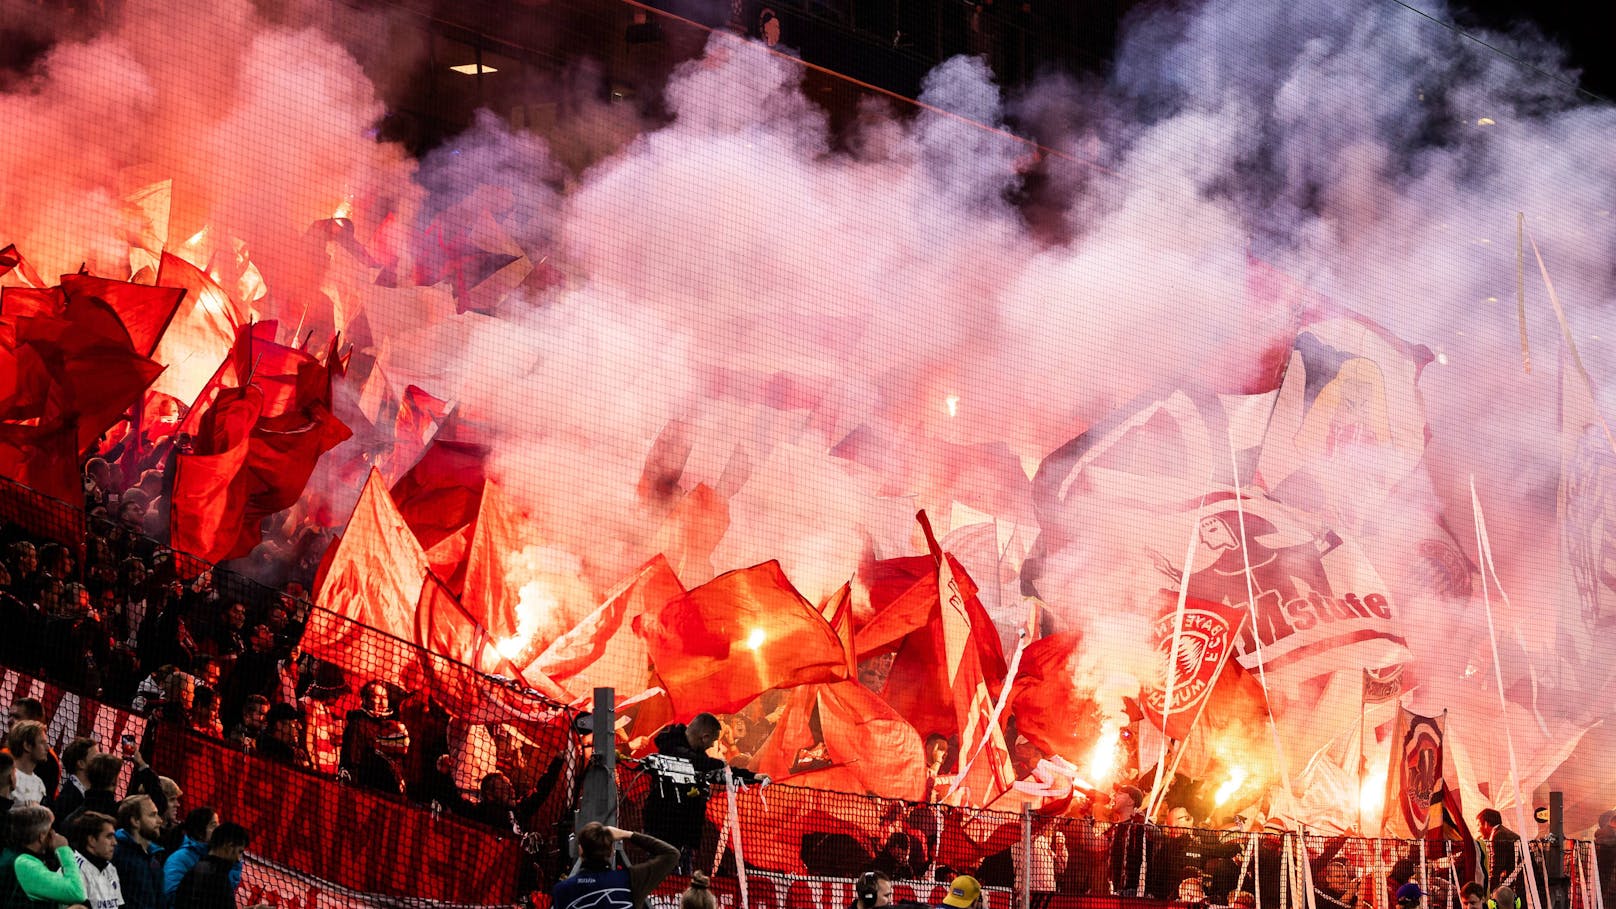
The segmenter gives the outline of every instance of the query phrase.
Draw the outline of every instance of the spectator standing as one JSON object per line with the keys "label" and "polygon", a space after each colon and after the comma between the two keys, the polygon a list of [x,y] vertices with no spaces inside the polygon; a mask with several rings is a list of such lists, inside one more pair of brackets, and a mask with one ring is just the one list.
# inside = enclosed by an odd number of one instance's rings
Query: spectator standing
{"label": "spectator standing", "polygon": [[66,813],[65,806],[59,813],[58,829],[71,836],[72,826],[75,820],[74,815],[84,812],[98,812],[111,818],[116,815],[118,803],[116,786],[124,762],[112,754],[96,753],[89,759],[87,772],[88,780],[88,789],[78,800],[71,814]]}
{"label": "spectator standing", "polygon": [[680,909],[719,909],[718,901],[710,888],[710,882],[708,876],[700,871],[696,871],[692,876],[690,883],[686,890],[682,893],[680,901]]}
{"label": "spectator standing", "polygon": [[46,804],[50,799],[51,791],[39,772],[49,756],[45,726],[31,719],[13,723],[7,739],[7,746],[14,759],[16,781],[13,796],[14,803],[20,806]]}
{"label": "spectator standing", "polygon": [[1518,834],[1503,825],[1501,814],[1495,809],[1485,809],[1476,816],[1482,836],[1478,844],[1482,861],[1481,867],[1487,889],[1493,891],[1512,881],[1519,860],[1520,838]]}
{"label": "spectator standing", "polygon": [[208,843],[208,850],[187,873],[176,889],[172,903],[173,909],[236,909],[235,889],[239,883],[239,868],[250,838],[246,828],[234,823],[221,823],[213,830]]}
{"label": "spectator standing", "polygon": [[402,763],[410,747],[409,732],[392,711],[387,685],[379,680],[371,680],[361,688],[361,709],[348,712],[342,738],[340,767],[343,774],[359,785],[394,794],[402,794],[404,787]]}
{"label": "spectator standing", "polygon": [[162,819],[154,801],[147,795],[133,795],[119,803],[117,815],[116,847],[111,860],[117,871],[125,904],[130,909],[161,909],[163,898],[163,851],[155,841],[162,828]]}
{"label": "spectator standing", "polygon": [[83,811],[73,820],[70,841],[83,884],[87,909],[119,909],[124,903],[118,871],[111,861],[116,848],[115,823],[113,817],[94,811]]}
{"label": "spectator standing", "polygon": [[301,717],[294,703],[277,703],[270,707],[266,715],[266,731],[258,739],[257,751],[261,756],[302,769],[309,769],[311,765],[305,748]]}
{"label": "spectator standing", "polygon": [[1598,827],[1594,835],[1594,844],[1596,856],[1596,864],[1602,879],[1600,883],[1605,906],[1616,909],[1616,810],[1607,810],[1600,815]]}
{"label": "spectator standing", "polygon": [[171,904],[180,884],[191,870],[208,854],[212,836],[219,824],[218,812],[208,807],[200,807],[188,813],[181,827],[183,835],[180,845],[169,853],[164,865],[163,891],[166,903]]}
{"label": "spectator standing", "polygon": [[84,903],[85,891],[74,855],[66,839],[53,830],[54,817],[50,809],[37,805],[25,805],[12,809],[9,816],[10,842],[0,857],[0,894],[5,894],[5,909],[56,909],[60,906]]}
{"label": "spectator standing", "polygon": [[1145,896],[1140,877],[1148,863],[1154,863],[1157,840],[1156,828],[1145,818],[1142,810],[1143,794],[1137,787],[1123,786],[1115,791],[1112,801],[1112,826],[1110,830],[1109,858],[1112,893],[1122,896]]}
{"label": "spectator standing", "polygon": [[81,737],[73,740],[62,750],[63,779],[55,800],[51,806],[58,819],[58,829],[67,835],[67,829],[64,825],[68,817],[80,807],[89,785],[85,772],[88,759],[98,751],[97,744],[93,738]]}
{"label": "spectator standing", "polygon": [[158,777],[158,792],[147,791],[157,803],[163,824],[158,842],[165,852],[172,855],[183,842],[182,800],[183,792],[175,781],[168,777]]}
{"label": "spectator standing", "polygon": [[976,878],[966,875],[954,877],[950,885],[948,895],[944,897],[942,905],[954,909],[981,909],[983,903],[981,886]]}
{"label": "spectator standing", "polygon": [[229,741],[246,751],[252,751],[257,749],[267,730],[270,704],[267,698],[259,694],[253,694],[248,696],[242,709],[240,719],[228,736]]}
{"label": "spectator standing", "polygon": [[[680,852],[675,846],[643,833],[636,833],[590,821],[577,833],[581,865],[579,873],[556,884],[552,892],[552,909],[581,909],[598,906],[631,906],[635,909],[643,909],[648,894],[673,871],[680,859]],[[648,859],[625,868],[613,868],[613,857],[616,844],[625,840],[651,854]]]}
{"label": "spectator standing", "polygon": [[855,901],[848,909],[882,909],[894,904],[894,890],[891,879],[884,873],[878,870],[864,872],[858,879],[855,888]]}
{"label": "spectator standing", "polygon": [[[707,776],[724,768],[726,763],[707,753],[720,739],[722,725],[715,715],[701,712],[687,724],[669,724],[654,737],[658,753],[689,761],[699,778],[695,786],[676,787],[661,781],[654,783],[646,802],[645,811],[647,830],[654,837],[659,837],[679,848],[682,854],[681,868],[688,871],[693,856],[700,844],[705,821],[708,792]],[[740,778],[750,780],[756,777],[744,770],[739,772]]]}
{"label": "spectator standing", "polygon": [[1069,859],[1065,837],[1052,816],[1034,815],[1030,854],[1024,858],[1020,843],[1012,846],[1011,851],[1018,886],[1026,879],[1031,899],[1030,909],[1040,909],[1049,904],[1058,888],[1057,882],[1064,872]]}
{"label": "spectator standing", "polygon": [[1461,902],[1464,909],[1483,909],[1487,900],[1487,894],[1484,888],[1479,882],[1469,881],[1463,885],[1460,892]]}
{"label": "spectator standing", "polygon": [[470,819],[522,837],[529,832],[527,828],[532,817],[551,792],[564,767],[563,761],[557,756],[537,782],[534,791],[519,801],[513,783],[502,773],[496,772],[486,776],[480,783],[478,804],[464,806],[463,811]]}
{"label": "spectator standing", "polygon": [[[8,731],[21,721],[33,721],[45,727],[46,719],[42,703],[37,698],[25,697],[17,700],[11,705]],[[47,756],[44,761],[40,762],[34,772],[40,777],[52,799],[57,791],[62,773],[61,762],[54,750],[47,745]]]}

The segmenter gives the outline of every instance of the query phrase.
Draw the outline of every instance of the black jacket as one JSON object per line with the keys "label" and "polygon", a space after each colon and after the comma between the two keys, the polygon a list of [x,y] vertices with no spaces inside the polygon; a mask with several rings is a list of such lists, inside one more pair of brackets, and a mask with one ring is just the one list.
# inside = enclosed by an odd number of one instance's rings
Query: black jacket
{"label": "black jacket", "polygon": [[210,854],[203,857],[181,882],[174,895],[173,909],[235,909],[236,901],[230,878],[233,863]]}

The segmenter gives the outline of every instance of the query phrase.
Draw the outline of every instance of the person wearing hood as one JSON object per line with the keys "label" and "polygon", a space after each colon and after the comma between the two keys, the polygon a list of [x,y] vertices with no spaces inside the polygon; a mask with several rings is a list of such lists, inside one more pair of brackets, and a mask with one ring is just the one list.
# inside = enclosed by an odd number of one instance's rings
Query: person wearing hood
{"label": "person wearing hood", "polygon": [[153,799],[146,795],[133,795],[119,802],[117,814],[116,844],[111,863],[117,869],[126,909],[161,909],[163,901],[164,852],[155,840],[162,830],[162,817]]}

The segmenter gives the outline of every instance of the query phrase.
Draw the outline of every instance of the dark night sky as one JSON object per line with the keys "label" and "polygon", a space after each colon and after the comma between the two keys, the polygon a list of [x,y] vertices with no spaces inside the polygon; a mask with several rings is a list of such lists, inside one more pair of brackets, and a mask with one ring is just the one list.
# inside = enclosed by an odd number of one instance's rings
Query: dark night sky
{"label": "dark night sky", "polygon": [[[1533,22],[1555,43],[1568,49],[1571,66],[1582,70],[1581,86],[1609,101],[1616,101],[1616,3],[1606,0],[1537,0],[1523,3],[1517,0],[1458,0],[1471,11],[1468,17],[1461,14],[1461,24],[1469,24],[1463,20],[1469,18],[1486,27],[1506,31],[1524,20]],[[1420,0],[1411,0],[1410,5],[1419,8]]]}

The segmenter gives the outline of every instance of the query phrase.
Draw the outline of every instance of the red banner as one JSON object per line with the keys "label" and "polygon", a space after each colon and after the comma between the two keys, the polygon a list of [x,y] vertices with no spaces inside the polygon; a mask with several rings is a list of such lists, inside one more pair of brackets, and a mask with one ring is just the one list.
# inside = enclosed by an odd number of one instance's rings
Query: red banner
{"label": "red banner", "polygon": [[252,852],[342,888],[380,895],[473,904],[507,902],[514,894],[522,853],[518,843],[446,815],[437,817],[423,809],[252,756],[217,742],[163,727],[154,766],[180,783],[188,805],[214,807],[224,819],[244,825],[252,834]]}
{"label": "red banner", "polygon": [[[59,752],[75,738],[86,737],[95,739],[102,750],[115,752],[121,737],[127,734],[139,742],[143,737],[146,723],[144,718],[64,690],[34,677],[7,668],[0,676],[0,704],[9,705],[21,698],[30,697],[40,700],[46,720],[46,737],[50,745]],[[126,764],[120,775],[119,788],[122,792],[128,786],[133,766]]]}

